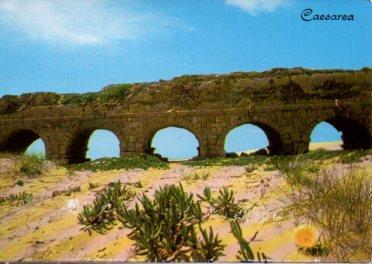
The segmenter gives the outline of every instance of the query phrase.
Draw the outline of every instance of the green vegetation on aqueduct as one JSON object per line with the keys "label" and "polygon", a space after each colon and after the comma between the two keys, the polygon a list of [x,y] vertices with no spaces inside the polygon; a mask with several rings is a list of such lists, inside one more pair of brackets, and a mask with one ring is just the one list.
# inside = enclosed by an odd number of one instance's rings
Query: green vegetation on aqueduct
{"label": "green vegetation on aqueduct", "polygon": [[274,102],[280,102],[289,103],[304,100],[329,99],[342,99],[361,96],[368,92],[372,73],[371,68],[364,68],[360,70],[312,70],[300,68],[287,69],[277,68],[269,71],[259,72],[238,72],[220,75],[187,75],[176,77],[169,81],[161,80],[157,82],[126,84],[114,84],[104,87],[100,92],[79,94],[58,94],[49,92],[24,94],[19,96],[9,95],[3,96],[0,100],[0,114],[8,114],[37,106],[74,105],[97,105],[102,104],[113,105],[122,104],[126,105],[138,103],[152,105],[161,103],[165,106],[170,106],[182,109],[199,108],[203,105],[213,108],[215,102],[224,103],[228,106],[237,107],[248,104],[267,104]]}

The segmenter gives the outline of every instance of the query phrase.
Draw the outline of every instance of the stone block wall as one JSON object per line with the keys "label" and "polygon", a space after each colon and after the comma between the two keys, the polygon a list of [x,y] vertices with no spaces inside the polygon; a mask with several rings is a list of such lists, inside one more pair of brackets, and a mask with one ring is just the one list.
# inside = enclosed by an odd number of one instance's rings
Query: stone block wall
{"label": "stone block wall", "polygon": [[[319,122],[326,121],[343,133],[344,147],[348,149],[371,148],[372,123],[371,76],[370,70],[329,73],[294,71],[289,73],[284,71],[283,76],[273,73],[252,74],[238,73],[220,76],[184,77],[167,82],[161,82],[134,86],[125,101],[106,104],[95,101],[89,104],[65,105],[58,103],[61,98],[57,95],[53,95],[53,101],[57,105],[48,105],[44,102],[47,95],[29,95],[18,98],[12,97],[0,99],[0,151],[21,152],[39,136],[44,141],[47,158],[65,163],[76,163],[84,161],[90,135],[97,129],[104,129],[112,132],[119,138],[121,155],[127,155],[151,152],[151,141],[157,131],[170,126],[184,128],[193,133],[199,141],[199,155],[203,158],[225,156],[224,146],[227,133],[232,129],[243,124],[253,124],[259,126],[266,134],[269,141],[270,154],[295,154],[308,151],[311,131]],[[340,86],[326,91],[332,85]],[[19,104],[27,101],[27,105]]]}

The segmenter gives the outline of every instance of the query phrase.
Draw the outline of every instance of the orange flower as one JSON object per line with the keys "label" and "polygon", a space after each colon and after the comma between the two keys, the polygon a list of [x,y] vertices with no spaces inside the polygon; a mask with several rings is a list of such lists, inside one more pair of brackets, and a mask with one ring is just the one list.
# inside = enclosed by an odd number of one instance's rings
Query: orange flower
{"label": "orange flower", "polygon": [[306,248],[308,248],[314,246],[316,242],[317,231],[316,230],[313,226],[309,225],[303,225],[299,227],[298,228],[295,234],[296,245],[299,247]]}

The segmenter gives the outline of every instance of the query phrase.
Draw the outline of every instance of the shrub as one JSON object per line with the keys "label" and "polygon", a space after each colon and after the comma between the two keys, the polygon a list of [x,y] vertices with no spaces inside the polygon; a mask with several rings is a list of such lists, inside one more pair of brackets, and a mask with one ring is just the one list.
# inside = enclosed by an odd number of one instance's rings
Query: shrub
{"label": "shrub", "polygon": [[90,232],[93,230],[99,233],[104,233],[108,230],[115,224],[116,216],[116,211],[122,202],[132,199],[136,195],[125,186],[119,181],[117,182],[113,182],[108,184],[96,198],[93,202],[93,204],[84,205],[83,210],[78,216],[78,220],[79,224],[84,225],[83,230]]}
{"label": "shrub", "polygon": [[193,232],[192,241],[191,245],[195,248],[192,253],[192,261],[199,261],[210,262],[218,260],[219,256],[223,256],[223,251],[225,246],[222,244],[220,239],[218,239],[218,235],[214,235],[212,227],[209,227],[209,234],[206,229],[201,228],[199,224],[199,229],[202,235],[202,239],[200,241],[194,240],[198,238]]}
{"label": "shrub", "polygon": [[220,158],[220,157],[208,159],[198,159],[187,161],[182,162],[183,164],[191,166],[197,166],[201,167],[212,166],[232,166],[261,165],[265,163],[268,159],[268,157],[264,156],[252,155],[248,155],[248,156],[232,158]]}
{"label": "shrub", "polygon": [[131,169],[136,169],[134,168],[142,169],[157,168],[161,169],[165,169],[169,167],[167,163],[151,155],[143,154],[133,156],[129,156],[117,158],[104,158],[91,161],[72,166],[71,169],[80,170],[88,170],[95,171],[99,170],[104,171],[108,170]]}
{"label": "shrub", "polygon": [[[230,221],[231,232],[237,240],[239,244],[240,248],[237,255],[236,254],[237,259],[243,262],[254,262],[255,260],[255,255],[252,250],[250,246],[250,242],[252,242],[256,237],[258,233],[258,230],[248,242],[243,236],[242,230],[238,222],[234,221]],[[265,254],[261,252],[256,252],[257,260],[255,261],[261,262],[263,259],[266,263],[269,259]]]}
{"label": "shrub", "polygon": [[[124,206],[121,207],[119,214],[119,219],[125,227],[132,230],[128,236],[134,241],[136,255],[145,256],[147,261],[212,261],[217,260],[222,253],[224,247],[218,237],[214,235],[213,230],[210,228],[209,232],[201,227],[203,215],[199,204],[194,201],[193,196],[184,192],[182,185],[178,186],[171,185],[159,189],[155,192],[154,199],[150,200],[147,196],[143,196],[133,209],[128,209]],[[197,237],[196,230],[200,231],[202,238]]]}
{"label": "shrub", "polygon": [[199,173],[189,174],[185,176],[184,176],[182,180],[184,180],[188,182],[191,181],[203,180],[207,180],[210,176],[210,173],[204,172],[203,173]]}
{"label": "shrub", "polygon": [[253,171],[257,169],[258,168],[254,165],[249,165],[245,167],[245,172],[248,174],[252,173]]}
{"label": "shrub", "polygon": [[99,187],[99,185],[100,184],[96,183],[89,182],[88,187],[89,190],[91,190],[95,189]]}
{"label": "shrub", "polygon": [[315,167],[314,160],[303,155],[299,155],[295,156],[277,156],[273,157],[270,161],[271,166],[277,170],[279,170],[283,174],[290,185],[296,184],[300,184],[305,183],[308,179],[309,173],[313,173],[318,171],[318,167]]}
{"label": "shrub", "polygon": [[133,184],[136,188],[143,188],[143,185],[141,181],[138,181]]}
{"label": "shrub", "polygon": [[102,89],[102,91],[98,94],[100,101],[104,103],[111,102],[122,102],[129,94],[131,90],[132,85],[130,84],[116,84],[114,85],[110,85]]}
{"label": "shrub", "polygon": [[41,174],[44,164],[44,160],[41,158],[35,155],[23,155],[20,161],[19,160],[18,168],[20,172],[27,174],[33,175],[37,175]]}
{"label": "shrub", "polygon": [[52,192],[52,197],[55,197],[61,195],[69,196],[72,194],[70,193],[79,192],[81,191],[81,187],[80,186],[76,186],[74,187],[70,187],[66,190],[57,190]]}
{"label": "shrub", "polygon": [[366,151],[360,150],[356,150],[358,151],[352,151],[343,155],[340,155],[340,159],[341,163],[347,164],[352,163],[359,162],[361,158],[362,157],[366,155]]}
{"label": "shrub", "polygon": [[100,196],[94,200],[92,205],[84,205],[83,210],[78,216],[78,220],[79,224],[84,225],[83,230],[91,233],[91,229],[99,233],[104,233],[109,230],[116,220],[112,206],[107,200],[105,196]]}
{"label": "shrub", "polygon": [[215,198],[212,196],[210,188],[206,187],[203,191],[203,196],[198,195],[201,201],[206,202],[211,205],[212,209],[212,213],[222,215],[228,218],[235,219],[241,218],[244,216],[244,212],[240,205],[235,202],[234,194],[233,190],[230,190],[226,187],[219,190],[219,194],[217,198]]}
{"label": "shrub", "polygon": [[15,184],[20,186],[24,186],[24,182],[22,180],[18,179]]}
{"label": "shrub", "polygon": [[16,201],[17,205],[22,202],[23,204],[27,204],[28,203],[33,199],[33,195],[26,192],[21,192],[23,193],[15,194],[11,194],[6,197],[0,197],[0,205],[7,204],[11,204]]}
{"label": "shrub", "polygon": [[349,261],[356,257],[365,256],[368,260],[371,252],[370,239],[372,232],[371,226],[372,218],[372,194],[370,182],[366,170],[353,170],[345,175],[341,175],[336,169],[323,171],[309,178],[307,182],[296,183],[288,196],[286,211],[293,213],[298,218],[304,218],[309,221],[321,231],[322,242],[329,251],[330,257],[334,258],[338,261]]}
{"label": "shrub", "polygon": [[249,155],[243,157],[229,158],[220,158],[220,157],[208,159],[198,159],[187,161],[181,163],[191,166],[205,167],[208,166],[231,166],[229,165],[238,166],[259,166],[265,164],[269,165],[265,168],[268,170],[273,170],[277,169],[275,163],[282,161],[289,161],[294,159],[298,159],[307,164],[309,170],[318,171],[316,164],[312,164],[316,161],[323,161],[328,159],[339,158],[342,163],[350,163],[359,161],[360,158],[367,155],[371,155],[371,150],[344,150],[334,151],[318,150],[314,150],[303,154],[292,156],[271,156]]}

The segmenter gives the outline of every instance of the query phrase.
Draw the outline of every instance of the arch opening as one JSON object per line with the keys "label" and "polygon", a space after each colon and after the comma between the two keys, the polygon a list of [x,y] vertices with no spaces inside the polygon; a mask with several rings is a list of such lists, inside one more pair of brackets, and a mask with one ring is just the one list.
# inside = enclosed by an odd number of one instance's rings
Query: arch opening
{"label": "arch opening", "polygon": [[[336,140],[334,139],[338,139],[339,143],[339,149],[351,150],[356,149],[367,149],[371,147],[371,137],[367,129],[363,125],[358,122],[354,120],[337,117],[328,119],[316,125],[312,131],[310,137],[310,144],[318,141],[318,143],[321,139],[324,143],[326,141],[331,142]],[[323,131],[319,132],[320,128]],[[310,145],[310,150],[312,146]]]}
{"label": "arch opening", "polygon": [[101,130],[95,130],[91,135],[88,141],[88,149],[86,153],[86,158],[93,160],[106,157],[120,157],[120,144],[119,140],[115,134],[111,131],[105,130],[99,129]]}
{"label": "arch opening", "polygon": [[0,151],[21,154],[25,153],[28,154],[37,155],[41,157],[45,157],[46,150],[44,142],[38,134],[31,130],[25,129],[20,129],[9,134],[5,139],[0,145]]}
{"label": "arch opening", "polygon": [[230,130],[227,134],[225,140],[224,149],[227,156],[235,156],[251,154],[266,155],[271,155],[280,153],[282,149],[282,145],[280,137],[278,132],[269,126],[264,124],[250,123],[246,123],[238,126]]}
{"label": "arch opening", "polygon": [[101,158],[120,157],[120,142],[117,136],[112,132],[108,130],[100,129],[95,130],[86,130],[81,132],[76,135],[70,143],[67,152],[68,160],[70,164],[80,163]]}
{"label": "arch opening", "polygon": [[178,127],[174,127],[170,126],[159,130],[155,133],[151,140],[150,144],[151,154],[155,154],[172,161],[189,160],[199,156],[199,141],[193,133],[186,129]]}
{"label": "arch opening", "polygon": [[31,155],[35,155],[41,158],[45,158],[45,152],[46,154],[45,145],[42,139],[40,138],[39,138],[29,145],[25,152],[27,154]]}
{"label": "arch opening", "polygon": [[329,123],[325,121],[321,121],[323,122],[318,123],[313,129],[310,136],[310,143],[309,150],[315,150],[319,149],[330,150],[338,150],[342,149],[342,132],[338,131],[334,126]]}

